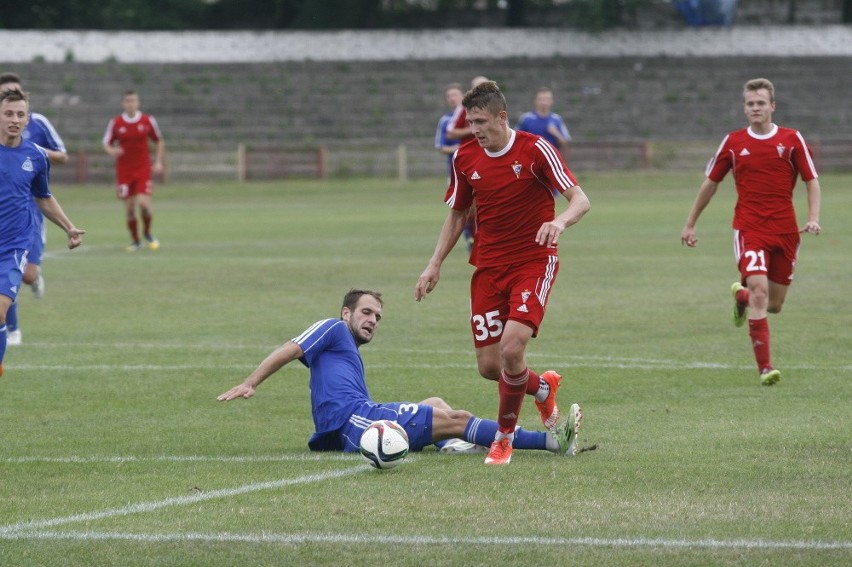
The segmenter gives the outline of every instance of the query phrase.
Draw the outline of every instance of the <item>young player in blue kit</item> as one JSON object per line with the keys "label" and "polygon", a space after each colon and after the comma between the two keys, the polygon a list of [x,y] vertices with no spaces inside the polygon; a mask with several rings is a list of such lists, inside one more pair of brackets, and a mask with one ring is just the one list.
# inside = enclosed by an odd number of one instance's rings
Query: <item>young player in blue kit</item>
{"label": "young player in blue kit", "polygon": [[[381,294],[368,290],[350,290],[344,298],[340,319],[327,319],[316,322],[302,333],[274,351],[240,384],[217,397],[219,401],[253,397],[258,385],[285,365],[297,359],[310,369],[311,404],[315,430],[308,443],[310,450],[357,452],[362,431],[374,421],[385,419],[396,421],[406,429],[411,451],[419,451],[432,444],[441,445],[443,441],[453,440],[452,446],[459,446],[461,438],[472,451],[480,452],[493,441],[497,428],[497,422],[478,418],[466,411],[453,409],[442,399],[435,397],[416,403],[378,403],[373,401],[367,389],[364,366],[358,348],[371,341],[381,320],[383,304]],[[515,433],[514,448],[547,450],[560,455],[573,455],[582,416],[577,412],[571,412],[575,417],[560,425],[551,432],[530,431],[519,428]]]}
{"label": "young player in blue kit", "polygon": [[7,344],[6,315],[9,307],[17,297],[33,238],[34,227],[36,220],[31,208],[33,197],[41,213],[65,231],[68,237],[68,246],[73,249],[81,244],[84,231],[75,227],[50,192],[48,179],[49,163],[45,150],[21,137],[29,121],[29,108],[26,95],[17,89],[0,92],[0,186],[0,377],[3,372],[2,364]]}
{"label": "young player in blue kit", "polygon": [[[44,116],[38,113],[30,112],[28,123],[22,135],[23,139],[36,144],[44,149],[52,165],[67,163],[69,157],[62,139],[49,120]],[[27,264],[24,270],[23,283],[31,287],[34,297],[41,298],[44,293],[44,279],[41,272],[41,261],[46,239],[46,229],[43,216],[33,200],[31,208],[36,221],[34,228],[32,247],[29,252]],[[17,345],[22,343],[22,334],[18,322],[17,308],[18,304],[14,302],[7,311],[8,345]],[[0,74],[0,92],[17,89],[23,92],[21,81],[18,75],[14,73],[8,72]]]}

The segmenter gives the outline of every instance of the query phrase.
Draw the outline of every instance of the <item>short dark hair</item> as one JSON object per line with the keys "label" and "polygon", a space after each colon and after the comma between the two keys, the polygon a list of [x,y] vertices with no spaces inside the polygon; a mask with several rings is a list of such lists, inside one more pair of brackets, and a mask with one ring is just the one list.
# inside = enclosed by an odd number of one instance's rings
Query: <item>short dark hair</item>
{"label": "short dark hair", "polygon": [[5,72],[0,75],[0,85],[10,83],[15,83],[21,85],[22,83],[20,77],[16,73],[10,72]]}
{"label": "short dark hair", "polygon": [[476,108],[486,110],[495,115],[499,114],[502,111],[507,111],[507,102],[502,92],[494,81],[485,81],[468,91],[464,97],[462,104],[467,111]]}
{"label": "short dark hair", "polygon": [[343,301],[342,308],[347,308],[353,310],[362,296],[369,295],[375,298],[379,302],[380,306],[383,306],[383,300],[380,292],[363,289],[355,289],[353,288],[348,291],[344,297]]}
{"label": "short dark hair", "polygon": [[18,89],[11,89],[6,91],[0,92],[0,105],[4,102],[10,102],[23,101],[28,104],[28,99],[27,94],[22,91]]}

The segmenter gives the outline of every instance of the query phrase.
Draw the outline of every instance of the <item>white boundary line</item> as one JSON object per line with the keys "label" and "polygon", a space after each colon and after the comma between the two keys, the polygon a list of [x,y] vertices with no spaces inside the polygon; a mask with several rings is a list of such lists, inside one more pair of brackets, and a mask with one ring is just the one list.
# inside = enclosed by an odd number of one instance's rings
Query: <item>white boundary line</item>
{"label": "white boundary line", "polygon": [[169,498],[163,500],[137,503],[124,507],[48,519],[17,523],[0,527],[0,539],[7,539],[16,534],[30,530],[37,530],[67,524],[92,521],[138,513],[149,512],[168,507],[186,505],[208,500],[236,496],[253,492],[327,480],[370,470],[369,465],[365,463],[360,466],[317,474],[301,476],[296,478],[249,484],[237,488],[206,491],[184,496]]}
{"label": "white boundary line", "polygon": [[[139,541],[158,543],[195,541],[270,544],[383,544],[406,545],[552,545],[556,546],[579,545],[598,547],[650,547],[675,548],[827,550],[852,549],[852,541],[823,542],[819,541],[794,541],[690,539],[634,538],[557,538],[505,536],[446,537],[442,536],[389,536],[357,534],[266,534],[200,533],[144,533],[77,531],[58,531],[49,529],[57,526],[150,512],[168,507],[188,505],[203,501],[296,485],[323,481],[370,470],[367,464],[356,467],[287,479],[258,483],[154,501],[137,503],[125,507],[7,525],[0,527],[0,540],[78,540],[87,541],[110,540]],[[150,460],[221,460],[194,456],[186,457],[162,456]],[[93,462],[93,459],[70,457],[65,462]],[[107,457],[102,459],[145,460],[135,458]],[[303,455],[286,460],[307,460]],[[258,459],[278,458],[262,456]],[[322,456],[310,460],[322,460]]]}
{"label": "white boundary line", "polygon": [[439,536],[386,536],[370,534],[276,534],[194,533],[140,533],[84,531],[80,532],[39,530],[23,532],[0,532],[0,540],[81,540],[85,541],[114,540],[136,541],[157,543],[172,542],[228,542],[262,544],[347,544],[423,545],[494,546],[541,545],[560,546],[581,545],[595,547],[617,547],[630,548],[645,547],[668,548],[752,549],[792,549],[810,551],[852,549],[852,542],[788,541],[746,540],[626,538],[558,538],[503,536],[447,537]]}
{"label": "white boundary line", "polygon": [[334,453],[330,452],[315,454],[224,456],[185,455],[163,455],[143,457],[133,456],[100,456],[82,457],[78,456],[58,457],[41,457],[33,456],[0,458],[0,464],[27,464],[31,463],[58,464],[124,463],[133,462],[173,462],[226,463],[286,462],[346,461],[351,462],[361,461],[361,457],[356,454]]}
{"label": "white boundary line", "polygon": [[[207,363],[164,365],[146,364],[101,364],[79,365],[48,365],[23,363],[8,366],[16,371],[36,372],[77,371],[133,372],[207,370],[225,369],[230,370],[242,370],[255,368],[255,364],[217,364]],[[619,361],[590,360],[586,361],[549,360],[546,364],[563,368],[603,368],[626,370],[737,370],[752,369],[754,364],[731,364],[708,362],[681,362],[658,360],[649,360],[626,359]],[[439,364],[406,362],[397,364],[379,363],[370,364],[370,369],[396,369],[400,368],[419,369],[449,369],[476,370],[475,363],[443,363]],[[784,368],[790,370],[847,372],[852,370],[852,365],[829,366],[803,365],[785,365]]]}

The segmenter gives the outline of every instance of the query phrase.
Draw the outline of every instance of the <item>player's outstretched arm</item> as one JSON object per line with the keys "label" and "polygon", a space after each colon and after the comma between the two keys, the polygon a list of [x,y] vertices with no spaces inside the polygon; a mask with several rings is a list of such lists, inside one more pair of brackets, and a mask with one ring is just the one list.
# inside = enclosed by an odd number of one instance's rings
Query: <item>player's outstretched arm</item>
{"label": "player's outstretched arm", "polygon": [[817,235],[821,234],[821,227],[819,222],[821,201],[821,188],[818,179],[814,178],[806,183],[806,187],[808,204],[808,219],[805,225],[799,232]]}
{"label": "player's outstretched arm", "polygon": [[235,386],[216,398],[220,401],[229,401],[238,398],[249,398],[254,395],[259,384],[290,362],[303,356],[304,352],[300,346],[292,341],[288,341],[267,356],[260,364],[242,383]]}
{"label": "player's outstretched arm", "polygon": [[562,194],[570,202],[565,211],[558,216],[552,221],[543,224],[540,228],[537,234],[536,239],[537,244],[544,246],[551,246],[556,244],[560,235],[564,230],[580,221],[585,214],[590,210],[591,205],[587,196],[579,186],[572,186]]}
{"label": "player's outstretched arm", "polygon": [[691,247],[695,247],[699,241],[696,237],[695,226],[700,215],[709,203],[718,188],[718,184],[706,177],[700,188],[681,234],[681,243]]}
{"label": "player's outstretched arm", "polygon": [[74,225],[66,215],[56,199],[53,196],[45,198],[36,198],[36,203],[43,215],[65,231],[68,237],[68,247],[71,249],[75,248],[82,244],[82,237],[87,231],[75,227]]}
{"label": "player's outstretched arm", "polygon": [[467,214],[467,211],[459,211],[451,209],[446,218],[441,230],[435,250],[426,268],[419,277],[415,287],[415,300],[419,302],[429,293],[434,290],[440,278],[440,267],[462,234]]}

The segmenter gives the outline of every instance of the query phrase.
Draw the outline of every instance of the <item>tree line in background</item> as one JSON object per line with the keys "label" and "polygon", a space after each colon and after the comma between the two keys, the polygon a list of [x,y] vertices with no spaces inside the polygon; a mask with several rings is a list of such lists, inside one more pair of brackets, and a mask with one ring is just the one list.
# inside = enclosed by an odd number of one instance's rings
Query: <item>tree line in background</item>
{"label": "tree line in background", "polygon": [[[0,0],[0,28],[11,29],[120,30],[228,30],[241,29],[260,30],[283,29],[392,29],[480,27],[573,27],[594,30],[631,26],[638,10],[653,8],[709,11],[733,0],[596,0],[97,0],[30,0],[26,2]],[[787,23],[796,23],[796,14],[805,0],[774,0],[785,5],[789,16]],[[852,23],[852,0],[838,0],[842,7],[842,22]]]}

